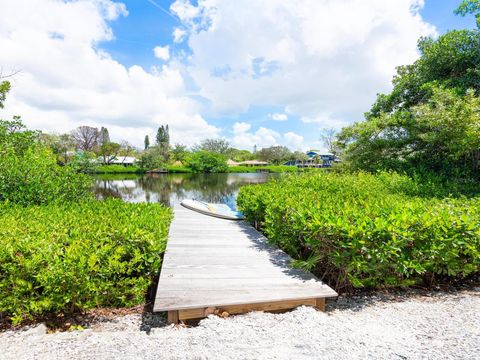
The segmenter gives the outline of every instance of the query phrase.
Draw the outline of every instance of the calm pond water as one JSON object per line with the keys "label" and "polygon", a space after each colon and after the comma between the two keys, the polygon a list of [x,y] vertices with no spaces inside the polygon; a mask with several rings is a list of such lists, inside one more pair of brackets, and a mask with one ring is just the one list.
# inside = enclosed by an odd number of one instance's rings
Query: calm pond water
{"label": "calm pond water", "polygon": [[256,173],[239,173],[235,174],[147,174],[143,175],[133,174],[110,174],[95,176],[95,194],[100,200],[111,197],[122,199],[129,202],[159,202],[168,206],[174,206],[187,198],[216,203],[225,203],[234,209],[236,197],[241,186],[262,183],[273,177],[278,177],[280,174]]}

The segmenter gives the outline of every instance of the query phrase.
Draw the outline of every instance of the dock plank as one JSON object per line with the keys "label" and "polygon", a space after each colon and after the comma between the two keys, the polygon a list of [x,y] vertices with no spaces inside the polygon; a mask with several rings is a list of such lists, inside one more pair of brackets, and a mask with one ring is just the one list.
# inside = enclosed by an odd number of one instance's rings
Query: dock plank
{"label": "dock plank", "polygon": [[203,314],[213,313],[213,309],[225,309],[235,313],[243,311],[286,309],[305,304],[321,308],[325,298],[337,296],[337,293],[310,273],[290,267],[291,258],[282,251],[270,245],[265,237],[244,221],[232,221],[206,216],[181,207],[176,207],[174,211],[175,215],[170,229],[168,242],[160,275],[153,311],[169,311],[169,319],[174,322]]}

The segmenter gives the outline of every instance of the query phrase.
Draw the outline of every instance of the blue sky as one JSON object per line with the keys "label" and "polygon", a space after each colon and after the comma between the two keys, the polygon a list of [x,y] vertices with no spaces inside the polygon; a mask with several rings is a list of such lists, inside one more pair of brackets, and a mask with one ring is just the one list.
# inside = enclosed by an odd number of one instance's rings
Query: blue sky
{"label": "blue sky", "polygon": [[[119,61],[128,66],[139,64],[146,67],[158,65],[159,61],[154,58],[152,49],[160,43],[173,46],[172,35],[173,28],[181,24],[175,16],[166,14],[165,10],[172,14],[169,10],[173,0],[154,0],[163,10],[159,9],[148,0],[123,0],[130,14],[111,23],[115,36],[113,41],[105,42],[101,46],[109,52]],[[454,15],[453,10],[460,1],[450,0],[426,0],[424,7],[420,13],[426,21],[436,26],[441,34],[451,29],[472,28],[476,27],[474,17],[462,17]],[[179,50],[186,49],[184,45],[174,47]]]}
{"label": "blue sky", "polygon": [[[292,149],[323,148],[319,139],[322,128],[339,128],[361,119],[375,98],[375,93],[388,91],[395,66],[413,62],[417,56],[416,41],[421,36],[436,36],[452,29],[475,28],[474,18],[454,16],[453,11],[460,1],[442,0],[426,0],[418,14],[410,6],[420,4],[420,0],[375,0],[355,1],[286,0],[281,2],[246,0],[235,2],[228,0],[191,1],[141,0],[64,2],[59,0],[19,0],[7,5],[0,15],[0,66],[23,71],[16,81],[4,114],[23,114],[27,125],[49,131],[66,132],[79,125],[107,126],[115,140],[126,140],[140,147],[145,134],[152,136],[159,125],[169,123],[173,141],[191,145],[206,137],[224,137],[237,147],[251,150],[254,146],[287,145]],[[8,20],[17,13],[23,13],[25,21],[21,24]]]}

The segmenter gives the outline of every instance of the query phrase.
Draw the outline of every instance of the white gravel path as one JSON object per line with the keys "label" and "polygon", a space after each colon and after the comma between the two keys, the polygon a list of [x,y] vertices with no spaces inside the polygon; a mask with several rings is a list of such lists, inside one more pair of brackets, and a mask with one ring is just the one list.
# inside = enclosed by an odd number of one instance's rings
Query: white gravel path
{"label": "white gravel path", "polygon": [[224,319],[213,316],[200,322],[198,326],[184,328],[164,325],[163,317],[148,315],[143,317],[138,314],[123,316],[106,322],[92,324],[90,330],[45,334],[43,325],[35,328],[0,333],[0,359],[221,359],[442,359],[480,359],[480,287],[472,290],[455,293],[437,293],[429,295],[389,296],[380,295],[340,299],[327,305],[327,312],[323,313],[308,307],[302,307],[288,313],[276,314],[256,312]]}

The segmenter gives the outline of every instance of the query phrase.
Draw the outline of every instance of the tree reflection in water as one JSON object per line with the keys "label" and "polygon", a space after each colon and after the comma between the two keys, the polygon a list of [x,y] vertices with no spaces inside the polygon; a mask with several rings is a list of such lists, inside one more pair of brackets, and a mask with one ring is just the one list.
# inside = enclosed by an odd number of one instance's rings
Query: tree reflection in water
{"label": "tree reflection in water", "polygon": [[103,199],[113,197],[122,199],[129,202],[159,202],[168,206],[173,206],[188,198],[209,202],[220,203],[225,203],[235,208],[235,201],[239,188],[245,185],[262,183],[273,177],[279,176],[275,174],[255,173],[237,173],[235,174],[148,174],[144,175],[128,174],[103,175],[95,177],[95,193],[98,199]]}

